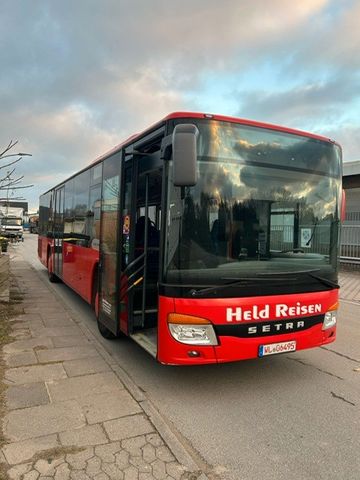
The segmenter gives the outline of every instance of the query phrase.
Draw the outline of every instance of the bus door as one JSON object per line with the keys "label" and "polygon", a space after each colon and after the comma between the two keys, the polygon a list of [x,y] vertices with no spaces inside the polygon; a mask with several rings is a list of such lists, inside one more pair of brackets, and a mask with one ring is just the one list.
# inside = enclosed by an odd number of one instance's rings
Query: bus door
{"label": "bus door", "polygon": [[156,355],[157,336],[158,290],[160,226],[161,216],[162,170],[154,159],[135,156],[132,161],[128,161],[124,173],[122,223],[122,264],[120,308],[127,311],[127,332],[151,354]]}
{"label": "bus door", "polygon": [[118,153],[104,160],[103,169],[101,212],[100,247],[99,278],[99,322],[115,335],[119,333],[118,311],[119,271],[119,246],[120,178],[121,153]]}
{"label": "bus door", "polygon": [[55,210],[54,233],[54,272],[57,277],[62,278],[63,264],[63,243],[64,221],[64,185],[55,191]]}
{"label": "bus door", "polygon": [[135,240],[134,238],[135,247],[134,252],[135,258],[143,258],[143,282],[134,291],[134,329],[139,328],[151,328],[157,326],[158,298],[159,256],[160,232],[161,208],[162,170],[156,170],[145,172],[141,172],[139,168],[138,177],[138,181],[136,187],[136,195]]}

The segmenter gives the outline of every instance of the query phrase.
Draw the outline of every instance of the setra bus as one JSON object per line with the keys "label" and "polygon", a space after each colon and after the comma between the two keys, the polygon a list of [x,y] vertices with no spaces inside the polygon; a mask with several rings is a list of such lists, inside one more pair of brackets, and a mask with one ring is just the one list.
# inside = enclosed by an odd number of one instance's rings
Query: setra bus
{"label": "setra bus", "polygon": [[47,269],[50,282],[61,280],[85,299],[95,310],[100,333],[107,339],[128,335],[163,364],[190,365],[234,361],[305,349],[335,341],[338,301],[338,262],[342,167],[340,146],[328,138],[288,128],[241,119],[207,114],[177,112],[169,115],[142,133],[135,135],[40,197],[38,256]]}

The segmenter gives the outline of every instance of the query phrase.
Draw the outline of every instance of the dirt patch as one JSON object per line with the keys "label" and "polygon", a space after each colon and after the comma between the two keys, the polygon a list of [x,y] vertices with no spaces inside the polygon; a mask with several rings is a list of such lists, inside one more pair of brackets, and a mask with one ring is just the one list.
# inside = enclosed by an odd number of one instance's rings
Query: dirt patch
{"label": "dirt patch", "polygon": [[35,455],[29,460],[26,461],[26,463],[31,463],[35,464],[39,460],[46,460],[49,464],[56,459],[69,454],[74,454],[79,453],[85,450],[85,447],[80,447],[70,446],[68,447],[57,447],[40,452]]}
{"label": "dirt patch", "polygon": [[[4,378],[6,366],[3,355],[3,347],[16,339],[12,335],[12,323],[14,318],[19,314],[23,313],[22,302],[23,297],[14,279],[10,275],[10,300],[8,303],[0,302],[0,381],[0,419],[1,423],[0,436],[0,449],[6,442],[6,438],[4,437],[2,425],[3,420],[6,410],[6,405],[5,394],[7,387],[4,383]],[[8,466],[0,462],[0,480],[8,480],[7,472]]]}

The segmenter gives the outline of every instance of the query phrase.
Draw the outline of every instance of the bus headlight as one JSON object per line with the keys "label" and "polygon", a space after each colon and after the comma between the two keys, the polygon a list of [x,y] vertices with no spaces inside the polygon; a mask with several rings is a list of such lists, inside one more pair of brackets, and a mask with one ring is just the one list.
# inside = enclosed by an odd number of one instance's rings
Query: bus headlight
{"label": "bus headlight", "polygon": [[209,320],[193,316],[171,313],[168,317],[168,322],[169,330],[174,339],[181,343],[192,345],[218,345],[217,338],[213,327]]}
{"label": "bus headlight", "polygon": [[333,310],[325,313],[324,319],[323,322],[322,330],[325,330],[335,326],[337,322],[337,310]]}

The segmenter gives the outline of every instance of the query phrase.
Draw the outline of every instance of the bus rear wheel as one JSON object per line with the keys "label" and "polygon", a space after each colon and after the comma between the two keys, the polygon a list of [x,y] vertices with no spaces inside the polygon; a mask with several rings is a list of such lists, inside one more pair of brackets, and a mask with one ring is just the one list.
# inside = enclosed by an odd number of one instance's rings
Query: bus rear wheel
{"label": "bus rear wheel", "polygon": [[56,283],[60,280],[59,279],[55,274],[53,271],[53,259],[51,253],[48,257],[47,265],[48,273],[48,278],[51,283]]}

